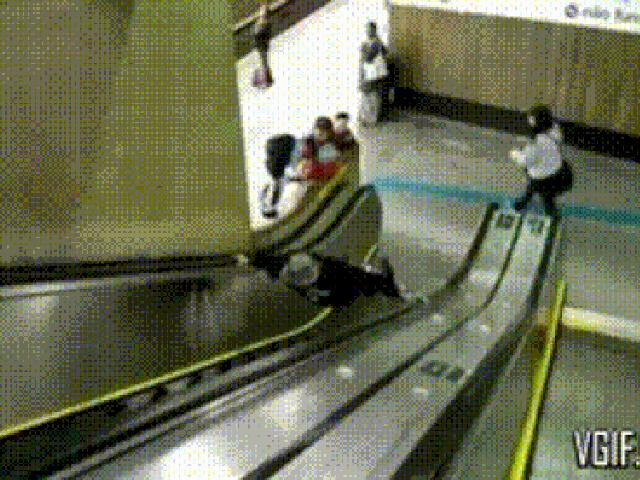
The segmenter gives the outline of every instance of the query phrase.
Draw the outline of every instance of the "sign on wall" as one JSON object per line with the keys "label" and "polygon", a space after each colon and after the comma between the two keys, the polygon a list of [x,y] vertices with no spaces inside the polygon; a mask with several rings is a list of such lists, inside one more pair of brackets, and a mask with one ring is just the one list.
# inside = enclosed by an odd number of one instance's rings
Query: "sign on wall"
{"label": "sign on wall", "polygon": [[395,0],[391,3],[400,6],[411,6],[443,9],[466,13],[509,17],[561,23],[607,29],[625,32],[640,34],[640,0],[524,0],[509,2],[498,0]]}

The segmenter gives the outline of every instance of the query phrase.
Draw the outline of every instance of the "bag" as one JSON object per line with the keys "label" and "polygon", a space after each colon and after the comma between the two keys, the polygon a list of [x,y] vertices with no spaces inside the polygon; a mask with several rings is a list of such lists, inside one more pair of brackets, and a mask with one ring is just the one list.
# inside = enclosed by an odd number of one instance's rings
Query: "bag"
{"label": "bag", "polygon": [[374,125],[378,122],[382,105],[382,101],[379,95],[375,92],[362,94],[360,104],[358,115],[358,120],[365,125]]}
{"label": "bag", "polygon": [[265,185],[260,195],[260,207],[262,215],[266,218],[273,218],[277,216],[277,207],[279,203],[282,191],[282,185],[279,180],[275,180]]}
{"label": "bag", "polygon": [[276,179],[284,177],[286,167],[291,163],[291,158],[296,146],[296,141],[295,137],[289,134],[281,134],[270,137],[266,143],[266,155],[267,153],[266,164],[267,170],[272,177]]}
{"label": "bag", "polygon": [[273,82],[272,75],[270,69],[258,68],[254,71],[252,83],[254,87],[270,87]]}
{"label": "bag", "polygon": [[383,79],[387,77],[389,73],[388,70],[387,63],[383,56],[379,54],[375,58],[372,62],[365,62],[363,66],[364,72],[364,77],[365,81],[375,81]]}

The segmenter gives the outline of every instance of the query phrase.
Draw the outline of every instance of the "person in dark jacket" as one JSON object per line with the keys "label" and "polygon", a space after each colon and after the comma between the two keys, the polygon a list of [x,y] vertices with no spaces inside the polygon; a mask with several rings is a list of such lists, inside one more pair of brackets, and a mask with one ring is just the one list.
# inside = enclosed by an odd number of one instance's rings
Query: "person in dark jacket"
{"label": "person in dark jacket", "polygon": [[257,51],[259,53],[261,65],[259,69],[254,72],[254,86],[263,88],[267,88],[271,86],[273,82],[272,74],[268,58],[269,48],[269,44],[271,37],[271,23],[269,19],[269,5],[268,1],[263,1],[260,8],[258,18],[254,25],[254,44]]}
{"label": "person in dark jacket", "polygon": [[262,192],[261,199],[261,208],[263,216],[270,218],[277,216],[277,208],[281,195],[283,187],[286,167],[289,165],[296,145],[296,140],[294,136],[287,134],[282,134],[271,137],[267,140],[266,151],[267,155],[266,164],[267,169],[272,178],[271,183],[265,186]]}
{"label": "person in dark jacket", "polygon": [[253,263],[259,268],[263,268],[271,275],[297,290],[311,300],[324,305],[347,306],[361,296],[371,296],[378,293],[397,298],[401,296],[401,292],[397,286],[392,265],[387,258],[382,258],[379,270],[367,270],[349,263],[348,259],[323,256],[299,252],[290,256],[276,255],[261,259]]}
{"label": "person in dark jacket", "polygon": [[539,194],[544,202],[545,214],[555,216],[559,213],[554,201],[556,197],[571,188],[572,176],[568,163],[562,159],[559,146],[562,141],[562,133],[559,127],[554,121],[552,113],[549,107],[540,105],[531,109],[528,115],[528,121],[530,128],[530,140],[524,149],[511,151],[511,158],[526,169],[528,180],[527,192],[516,201],[514,206],[516,210],[523,210],[531,200],[534,194]]}
{"label": "person in dark jacket", "polygon": [[[388,50],[378,35],[377,25],[374,21],[367,24],[367,38],[361,47],[359,81],[360,91],[366,96],[375,93],[379,99],[380,107],[377,120],[385,118],[388,114],[390,99],[391,80]],[[386,75],[375,75],[374,79],[367,73],[372,70],[377,61],[386,66]]]}

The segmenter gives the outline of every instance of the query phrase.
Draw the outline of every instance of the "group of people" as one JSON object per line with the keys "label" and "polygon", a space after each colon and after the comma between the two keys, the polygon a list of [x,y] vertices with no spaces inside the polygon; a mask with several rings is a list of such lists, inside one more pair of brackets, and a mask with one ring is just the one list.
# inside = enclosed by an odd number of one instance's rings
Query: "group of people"
{"label": "group of people", "polygon": [[279,203],[284,185],[286,181],[324,182],[333,177],[344,163],[349,160],[349,151],[355,148],[357,144],[353,133],[349,125],[350,115],[345,112],[339,112],[335,117],[335,122],[328,117],[319,117],[315,120],[311,134],[304,138],[297,140],[293,135],[287,134],[276,135],[268,139],[266,165],[272,181],[264,187],[261,197],[261,207],[263,216],[270,218],[276,217]]}
{"label": "group of people", "polygon": [[[336,116],[335,125],[329,117],[319,117],[316,121],[311,135],[299,142],[290,135],[277,135],[269,140],[267,146],[267,166],[274,182],[263,191],[263,215],[275,217],[276,207],[282,190],[286,167],[294,165],[300,166],[288,180],[326,180],[335,174],[343,157],[341,153],[356,143],[349,126],[349,114],[342,112]],[[559,147],[564,137],[548,106],[540,105],[530,109],[527,117],[530,130],[530,139],[524,148],[511,151],[510,157],[525,170],[528,180],[525,194],[515,202],[514,208],[519,211],[525,209],[536,193],[543,197],[545,214],[556,216],[558,211],[554,201],[558,196],[568,191],[573,185],[573,176],[570,165],[562,157]],[[376,22],[368,22],[367,27],[367,37],[360,50],[359,85],[361,97],[358,119],[362,124],[371,125],[388,116],[393,90],[393,73],[388,50],[378,35]],[[261,65],[254,75],[254,86],[268,88],[273,82],[272,74],[268,61],[268,53],[271,30],[268,2],[263,0],[255,26],[254,35],[255,46],[260,56]],[[293,158],[300,159],[293,163]]]}

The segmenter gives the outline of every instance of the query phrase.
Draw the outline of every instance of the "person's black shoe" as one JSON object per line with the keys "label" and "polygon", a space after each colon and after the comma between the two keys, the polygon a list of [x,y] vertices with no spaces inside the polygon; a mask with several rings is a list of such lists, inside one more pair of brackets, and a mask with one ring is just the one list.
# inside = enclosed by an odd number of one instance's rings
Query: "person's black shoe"
{"label": "person's black shoe", "polygon": [[380,260],[381,268],[381,272],[385,287],[385,293],[390,296],[396,297],[400,297],[401,295],[395,280],[395,275],[393,267],[388,257],[381,257]]}

